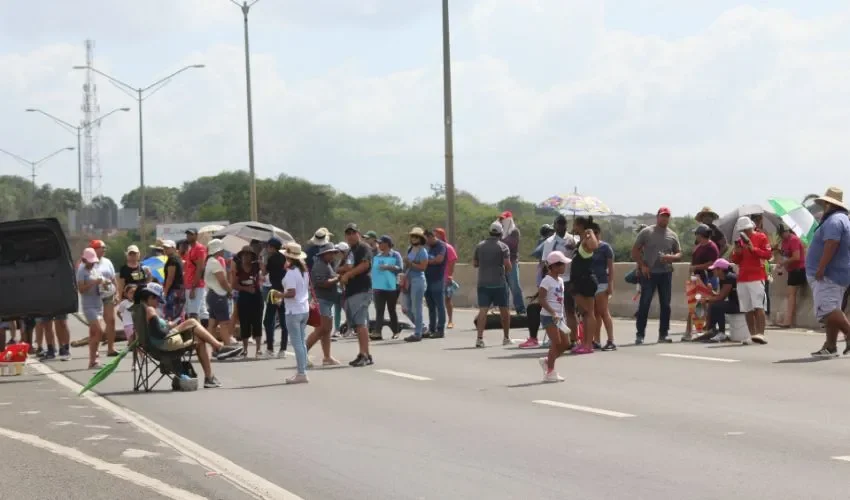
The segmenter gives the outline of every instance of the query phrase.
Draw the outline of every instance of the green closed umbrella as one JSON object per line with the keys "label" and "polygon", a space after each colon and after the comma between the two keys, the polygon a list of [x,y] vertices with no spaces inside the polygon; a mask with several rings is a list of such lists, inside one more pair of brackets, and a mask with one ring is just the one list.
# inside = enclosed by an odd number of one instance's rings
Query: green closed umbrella
{"label": "green closed umbrella", "polygon": [[108,363],[98,370],[80,392],[80,396],[94,387],[105,379],[114,372],[122,359],[138,345],[138,340],[134,340],[133,343],[123,350],[114,358]]}

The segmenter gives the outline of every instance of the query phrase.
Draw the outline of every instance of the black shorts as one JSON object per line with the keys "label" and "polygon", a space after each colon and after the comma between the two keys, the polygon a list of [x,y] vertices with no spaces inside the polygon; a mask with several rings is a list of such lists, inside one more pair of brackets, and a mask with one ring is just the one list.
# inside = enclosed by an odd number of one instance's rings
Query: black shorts
{"label": "black shorts", "polygon": [[805,269],[801,268],[788,272],[787,285],[797,287],[805,285],[807,281]]}
{"label": "black shorts", "polygon": [[577,295],[583,297],[590,298],[594,298],[598,287],[598,283],[594,276],[580,278],[575,280],[571,279],[568,285],[568,290],[570,295],[573,296]]}
{"label": "black shorts", "polygon": [[209,319],[221,322],[230,321],[230,299],[225,295],[219,295],[212,290],[207,290],[206,301],[209,315]]}

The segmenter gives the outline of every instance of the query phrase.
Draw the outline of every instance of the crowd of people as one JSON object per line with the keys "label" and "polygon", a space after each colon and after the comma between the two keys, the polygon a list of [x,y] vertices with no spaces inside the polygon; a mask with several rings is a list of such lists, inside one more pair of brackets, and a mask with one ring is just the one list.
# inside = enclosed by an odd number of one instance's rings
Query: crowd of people
{"label": "crowd of people", "polygon": [[[362,231],[353,223],[344,227],[342,240],[334,244],[330,230],[320,227],[305,246],[275,238],[247,243],[235,256],[226,253],[221,239],[200,244],[197,231],[189,228],[183,241],[158,241],[151,249],[165,256],[163,285],[157,296],[163,321],[172,326],[187,318],[197,322],[202,335],[199,346],[212,345],[214,358],[247,357],[252,343],[255,357],[284,357],[290,343],[296,358],[296,372],[286,383],[308,383],[307,371],[314,366],[307,353],[319,343],[324,367],[341,364],[331,353],[332,343],[340,334],[358,339],[358,354],[349,364],[355,368],[374,364],[369,342],[382,340],[387,325],[394,340],[405,327],[397,315],[397,305],[410,321],[406,343],[442,338],[454,327],[452,296],[462,286],[453,279],[458,256],[442,228],[412,228],[398,247],[392,236]],[[836,356],[838,332],[850,335],[850,323],[844,313],[850,281],[850,221],[841,190],[832,187],[817,201],[824,210],[808,250],[792,229],[779,225],[776,246],[765,232],[763,213],[744,214],[736,221],[731,242],[717,226],[718,215],[707,207],[697,214],[690,274],[712,291],[699,299],[706,308],[707,331],[693,336],[690,316],[683,341],[727,341],[727,317],[743,313],[750,334],[745,343],[765,344],[771,268],[787,278],[786,316],[777,327],[794,327],[800,286],[812,288],[816,316],[826,329],[826,342],[813,356]],[[544,382],[561,381],[554,362],[566,351],[579,355],[617,350],[609,304],[615,286],[614,251],[591,216],[574,217],[571,228],[563,215],[541,228],[534,257],[539,260],[536,295],[525,298],[520,285],[518,254],[521,234],[510,211],[498,216],[470,258],[477,271],[476,293],[478,309],[476,347],[485,347],[484,336],[492,310],[497,310],[505,346],[510,344],[511,306],[517,316],[526,316],[530,335],[518,348],[548,348],[548,355],[540,359]],[[126,263],[117,270],[104,255],[105,243],[95,239],[83,252],[77,275],[82,314],[89,324],[89,367],[98,368],[98,346],[104,337],[108,356],[114,356],[116,310],[130,339],[134,328],[129,312],[154,276],[141,263],[140,249],[133,244],[126,249]],[[639,286],[635,344],[644,344],[651,301],[657,294],[660,308],[658,343],[669,343],[673,265],[684,257],[677,233],[669,227],[671,211],[663,206],[656,212],[656,223],[639,230],[630,254],[637,267],[623,279]],[[39,318],[35,323],[38,356],[54,358],[70,359],[67,317]],[[205,365],[205,387],[220,385]],[[536,338],[539,329],[546,333],[543,343]],[[274,337],[278,327],[281,335],[279,344]]]}

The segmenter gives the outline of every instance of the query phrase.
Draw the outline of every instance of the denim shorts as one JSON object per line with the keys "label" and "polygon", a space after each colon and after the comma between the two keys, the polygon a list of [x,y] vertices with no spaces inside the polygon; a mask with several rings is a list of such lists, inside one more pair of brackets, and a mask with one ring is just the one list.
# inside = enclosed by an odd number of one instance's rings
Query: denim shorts
{"label": "denim shorts", "polygon": [[219,295],[212,290],[207,290],[206,297],[206,302],[209,315],[209,319],[221,322],[230,321],[230,309],[229,298],[225,295]]}
{"label": "denim shorts", "polygon": [[506,285],[502,286],[494,287],[483,287],[479,286],[477,289],[478,308],[486,308],[493,307],[504,308],[508,307],[508,290]]}
{"label": "denim shorts", "polygon": [[373,295],[371,291],[366,291],[345,298],[344,307],[347,319],[350,324],[349,327],[355,327],[359,326],[368,327],[368,309]]}
{"label": "denim shorts", "polygon": [[609,287],[609,283],[600,283],[597,285],[596,294],[597,296],[601,294],[602,294],[606,293]]}
{"label": "denim shorts", "polygon": [[554,326],[555,324],[554,318],[552,316],[542,315],[540,317],[540,327],[545,329],[549,326]]}
{"label": "denim shorts", "polygon": [[333,301],[317,298],[317,302],[319,307],[320,315],[326,318],[334,318],[334,308],[336,303]]}
{"label": "denim shorts", "polygon": [[102,305],[99,307],[83,307],[82,311],[84,318],[89,322],[97,321],[103,319],[103,307]]}

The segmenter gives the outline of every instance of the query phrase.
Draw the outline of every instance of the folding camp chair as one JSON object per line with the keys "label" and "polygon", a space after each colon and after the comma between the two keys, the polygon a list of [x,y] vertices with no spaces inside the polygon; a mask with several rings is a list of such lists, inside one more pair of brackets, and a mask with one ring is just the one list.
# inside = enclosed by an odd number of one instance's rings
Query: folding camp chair
{"label": "folding camp chair", "polygon": [[193,341],[191,346],[172,351],[165,351],[157,349],[151,344],[147,329],[147,323],[143,306],[137,304],[130,308],[138,341],[137,346],[132,353],[133,390],[137,392],[143,389],[146,393],[152,391],[164,377],[171,381],[173,391],[179,389],[179,376],[185,374],[193,378],[197,377],[191,363],[192,357],[196,347]]}

